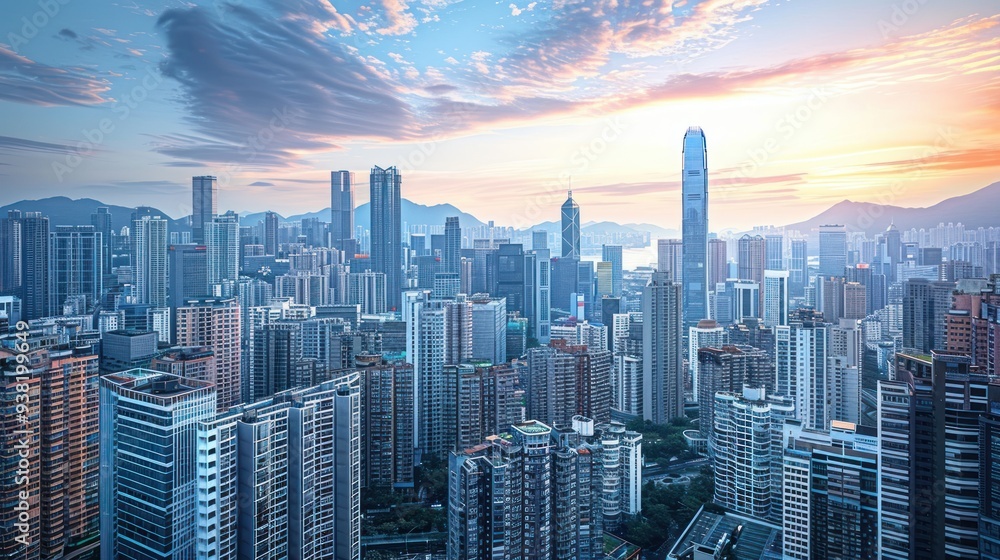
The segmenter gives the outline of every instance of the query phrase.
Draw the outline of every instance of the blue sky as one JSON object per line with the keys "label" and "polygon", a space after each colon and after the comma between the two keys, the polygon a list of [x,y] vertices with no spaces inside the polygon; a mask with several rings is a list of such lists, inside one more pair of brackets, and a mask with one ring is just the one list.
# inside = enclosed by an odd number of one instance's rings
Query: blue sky
{"label": "blue sky", "polygon": [[176,216],[190,212],[190,176],[219,175],[222,208],[298,213],[328,207],[328,170],[352,169],[362,178],[373,164],[404,168],[404,196],[425,204],[450,202],[483,218],[517,226],[555,218],[571,177],[585,220],[647,221],[674,228],[679,221],[680,141],[688,125],[702,125],[708,138],[713,227],[793,222],[845,198],[923,206],[997,181],[1000,95],[1000,4],[993,1],[845,0],[841,2],[744,0],[485,2],[466,0],[371,0],[360,2],[261,0],[204,3],[44,0],[0,7],[0,203],[56,195],[93,198],[126,205],[153,204]]}

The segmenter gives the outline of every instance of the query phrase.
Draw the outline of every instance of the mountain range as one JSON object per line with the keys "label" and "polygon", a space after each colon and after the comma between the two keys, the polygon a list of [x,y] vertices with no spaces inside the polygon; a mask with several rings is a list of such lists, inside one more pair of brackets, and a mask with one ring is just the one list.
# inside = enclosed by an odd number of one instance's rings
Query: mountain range
{"label": "mountain range", "polygon": [[[892,222],[901,230],[933,227],[941,223],[962,223],[967,228],[1000,226],[1000,181],[970,193],[950,198],[928,207],[911,207],[844,200],[807,220],[787,225],[787,229],[810,233],[827,224],[843,224],[851,231],[863,231],[870,234],[885,230]],[[90,225],[90,216],[98,207],[107,206],[112,214],[113,227],[117,230],[129,225],[132,208],[104,203],[90,198],[76,199],[61,196],[35,200],[24,200],[0,207],[0,216],[5,216],[9,210],[36,211],[50,217],[50,225]],[[447,216],[459,216],[463,227],[484,226],[484,222],[450,204],[425,205],[402,199],[402,219],[405,225],[443,225]],[[679,231],[644,223],[620,224],[608,221],[592,222],[583,225],[583,233],[602,234],[650,232],[653,238],[681,237]],[[321,211],[278,218],[285,222],[294,222],[309,218],[317,218],[328,222],[331,210],[327,208]],[[355,225],[368,229],[370,224],[369,206],[366,202],[355,209]],[[154,211],[170,219],[172,231],[189,230],[186,217],[175,219],[158,210]],[[557,221],[541,222],[530,229],[560,232],[561,226]],[[241,213],[241,222],[246,225],[254,225],[265,216],[261,213]]]}
{"label": "mountain range", "polygon": [[845,225],[849,231],[864,231],[870,234],[885,230],[891,223],[901,230],[936,227],[939,223],[961,223],[967,228],[1000,226],[1000,181],[976,191],[947,199],[928,207],[903,207],[890,204],[881,204],[843,200],[811,219],[789,225],[785,228],[806,233],[818,229],[820,225],[835,224]]}

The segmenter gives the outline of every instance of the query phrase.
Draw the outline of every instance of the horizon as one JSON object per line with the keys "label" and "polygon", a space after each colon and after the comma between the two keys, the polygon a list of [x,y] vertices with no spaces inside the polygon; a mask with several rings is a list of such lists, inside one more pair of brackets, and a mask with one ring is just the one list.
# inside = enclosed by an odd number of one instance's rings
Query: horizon
{"label": "horizon", "polygon": [[[638,9],[592,1],[477,6],[443,0],[314,6],[257,0],[230,7],[117,6],[111,3],[67,3],[36,27],[33,3],[9,8],[15,25],[0,48],[9,69],[0,73],[7,92],[0,95],[0,115],[19,133],[0,137],[0,205],[15,202],[24,189],[43,197],[58,193],[134,206],[147,203],[171,215],[190,215],[187,187],[192,174],[220,176],[220,205],[242,212],[261,207],[291,216],[327,208],[328,170],[396,165],[402,170],[404,198],[424,205],[447,204],[500,223],[543,221],[555,215],[572,178],[575,197],[596,221],[654,224],[667,229],[679,228],[680,141],[688,125],[702,126],[707,136],[711,221],[733,230],[782,221],[789,215],[814,216],[843,199],[924,208],[948,197],[970,193],[999,180],[995,98],[1000,89],[1000,7],[986,0],[919,4],[905,12],[894,2],[853,0],[833,6],[762,0],[684,2],[646,17]],[[358,206],[369,197],[362,181],[357,190]]]}

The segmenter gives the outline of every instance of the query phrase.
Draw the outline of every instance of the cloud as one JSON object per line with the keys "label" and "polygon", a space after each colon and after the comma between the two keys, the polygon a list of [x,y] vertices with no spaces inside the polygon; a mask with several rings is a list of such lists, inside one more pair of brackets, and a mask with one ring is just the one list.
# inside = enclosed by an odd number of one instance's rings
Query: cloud
{"label": "cloud", "polygon": [[274,183],[263,181],[256,181],[254,182],[249,184],[249,186],[264,187],[270,187],[275,186]]}
{"label": "cloud", "polygon": [[387,22],[386,26],[377,29],[378,33],[384,35],[403,35],[411,32],[417,27],[417,22],[412,13],[408,12],[408,0],[380,0],[383,8],[383,14]]}
{"label": "cloud", "polygon": [[394,86],[338,44],[329,41],[322,43],[305,33],[298,22],[269,18],[243,7],[231,6],[222,22],[202,8],[168,10],[157,22],[167,39],[168,55],[160,67],[164,75],[179,82],[190,123],[197,134],[189,138],[162,137],[157,149],[164,154],[188,160],[219,163],[236,162],[265,166],[288,165],[305,154],[337,149],[341,140],[360,138],[373,139],[402,139],[412,136],[413,118],[408,105],[396,98]]}
{"label": "cloud", "polygon": [[14,137],[4,136],[0,136],[0,152],[8,152],[21,151],[56,154],[69,154],[77,152],[76,148],[68,145],[37,141]]}
{"label": "cloud", "polygon": [[109,82],[89,74],[81,68],[50,66],[36,62],[0,46],[0,100],[35,105],[49,106],[60,105],[96,105],[108,100],[103,96],[110,88]]}

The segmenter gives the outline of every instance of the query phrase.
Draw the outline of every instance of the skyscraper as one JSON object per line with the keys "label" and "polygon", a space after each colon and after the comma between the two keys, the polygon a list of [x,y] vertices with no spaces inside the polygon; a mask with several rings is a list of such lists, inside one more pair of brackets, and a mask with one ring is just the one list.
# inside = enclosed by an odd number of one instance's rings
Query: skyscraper
{"label": "skyscraper", "polygon": [[765,326],[772,327],[788,324],[789,272],[784,270],[764,270],[762,319]]}
{"label": "skyscraper", "polygon": [[265,215],[264,222],[264,230],[263,234],[264,248],[265,255],[277,255],[279,244],[278,237],[279,219],[276,213],[268,211]]}
{"label": "skyscraper", "polygon": [[738,240],[738,275],[740,280],[749,280],[761,284],[763,280],[766,261],[766,242],[765,238],[759,235],[753,235],[746,234]]}
{"label": "skyscraper", "polygon": [[103,241],[101,233],[97,232],[93,226],[59,226],[50,235],[49,260],[49,316],[61,315],[67,299],[74,296],[85,296],[87,309],[90,309],[99,302],[103,289]]}
{"label": "skyscraper", "polygon": [[952,292],[955,288],[955,283],[950,282],[930,281],[920,278],[912,278],[903,284],[903,329],[902,348],[924,352],[943,349],[947,346],[946,331],[946,319],[952,300]]}
{"label": "skyscraper", "polygon": [[776,392],[781,396],[789,397],[794,401],[796,418],[800,419],[807,428],[826,431],[829,427],[832,405],[829,386],[828,361],[829,324],[818,321],[792,318],[787,326],[775,326],[776,346]]}
{"label": "skyscraper", "polygon": [[167,305],[168,291],[167,250],[168,244],[167,221],[158,216],[140,215],[142,209],[138,209],[132,222],[131,236],[132,252],[132,267],[133,283],[135,287],[137,303],[163,307]]}
{"label": "skyscraper", "polygon": [[602,260],[611,263],[611,296],[618,297],[622,296],[623,280],[623,249],[621,245],[602,245]]}
{"label": "skyscraper", "polygon": [[691,127],[686,132],[683,140],[682,193],[682,233],[683,271],[680,278],[682,285],[684,326],[695,326],[699,320],[708,318],[708,193],[707,148],[705,136],[700,127]]}
{"label": "skyscraper", "polygon": [[808,285],[807,250],[807,239],[792,239],[790,243],[790,256],[788,265],[789,275],[789,292],[791,297],[800,297],[804,296],[806,283]]}
{"label": "skyscraper", "polygon": [[819,263],[818,276],[835,277],[844,276],[847,263],[847,236],[845,227],[841,225],[825,225],[820,227],[819,236]]}
{"label": "skyscraper", "polygon": [[176,341],[179,346],[188,346],[209,347],[214,351],[216,360],[216,376],[213,382],[217,392],[217,400],[220,413],[241,402],[241,310],[237,299],[192,298],[181,303],[176,310]]}
{"label": "skyscraper", "polygon": [[715,291],[716,284],[725,282],[728,276],[727,245],[726,241],[721,239],[709,239],[708,246],[709,291]]}
{"label": "skyscraper", "polygon": [[445,245],[441,260],[442,264],[442,272],[459,274],[461,262],[461,229],[458,216],[453,217],[446,217],[445,228]]}
{"label": "skyscraper", "polygon": [[[175,558],[194,557],[198,523],[198,471],[194,445],[197,440],[198,422],[214,419],[216,410],[215,387],[209,382],[197,381],[146,370],[131,370],[106,376],[100,379],[100,491],[101,559],[108,560],[123,558]],[[159,457],[160,461],[150,461],[145,457]]]}
{"label": "skyscraper", "polygon": [[682,273],[683,254],[682,249],[683,245],[681,239],[657,239],[657,271],[669,273],[672,280],[676,282],[681,281]]}
{"label": "skyscraper", "polygon": [[386,280],[386,303],[391,310],[398,310],[401,306],[401,292],[403,288],[402,264],[401,176],[396,167],[382,168],[376,166],[371,169],[370,185],[371,239],[371,265],[373,271],[385,274]]}
{"label": "skyscraper", "polygon": [[19,210],[9,210],[7,217],[0,219],[0,264],[4,264],[0,271],[0,293],[7,294],[16,294],[19,298],[22,278],[22,268],[21,264],[22,252],[21,222],[22,214]]}
{"label": "skyscraper", "polygon": [[684,393],[683,349],[683,333],[680,285],[672,282],[668,273],[656,272],[644,290],[642,302],[643,308],[643,418],[658,423],[666,423],[676,417],[683,415]]}
{"label": "skyscraper", "polygon": [[[91,214],[91,225],[93,225],[96,231],[100,233],[102,237],[103,247],[102,253],[104,258],[103,266],[104,274],[110,274],[113,267],[114,238],[113,228],[112,215],[107,207],[99,207],[95,213]],[[0,286],[1,291],[3,286]],[[0,262],[3,262],[1,258]]]}
{"label": "skyscraper", "polygon": [[233,287],[239,276],[239,219],[232,211],[222,216],[215,217],[205,224],[205,233],[207,248],[207,278],[209,286],[214,290],[216,285],[222,287],[218,295],[227,297],[232,295]]}
{"label": "skyscraper", "polygon": [[579,259],[581,255],[581,230],[580,207],[572,198],[572,190],[569,190],[567,199],[561,207],[562,239],[562,258],[568,258]]}
{"label": "skyscraper", "polygon": [[196,244],[202,244],[206,242],[206,226],[218,214],[217,203],[218,188],[216,176],[194,176],[192,180],[192,242]]}
{"label": "skyscraper", "polygon": [[346,252],[348,257],[353,257],[356,249],[354,226],[354,211],[355,207],[354,194],[355,177],[353,172],[341,170],[339,171],[331,171],[331,216],[330,229],[333,247]]}
{"label": "skyscraper", "polygon": [[187,244],[189,245],[172,245],[168,246],[169,270],[169,298],[171,307],[175,308],[186,299],[209,295],[208,266],[208,251],[205,245]]}
{"label": "skyscraper", "polygon": [[548,232],[544,230],[532,230],[532,250],[549,250],[548,241]]}
{"label": "skyscraper", "polygon": [[20,250],[22,314],[25,321],[44,317],[48,313],[49,297],[49,219],[36,212],[27,212],[20,220]]}

